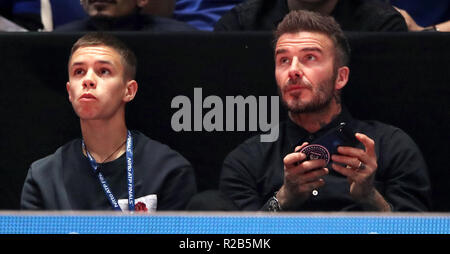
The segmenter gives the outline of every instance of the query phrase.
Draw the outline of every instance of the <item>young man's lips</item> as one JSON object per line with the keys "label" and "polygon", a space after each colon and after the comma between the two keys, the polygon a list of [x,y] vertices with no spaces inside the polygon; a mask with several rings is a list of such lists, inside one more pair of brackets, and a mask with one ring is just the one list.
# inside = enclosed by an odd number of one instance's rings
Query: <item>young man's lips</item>
{"label": "young man's lips", "polygon": [[96,100],[97,98],[93,95],[89,93],[87,93],[83,94],[82,96],[80,96],[79,100]]}

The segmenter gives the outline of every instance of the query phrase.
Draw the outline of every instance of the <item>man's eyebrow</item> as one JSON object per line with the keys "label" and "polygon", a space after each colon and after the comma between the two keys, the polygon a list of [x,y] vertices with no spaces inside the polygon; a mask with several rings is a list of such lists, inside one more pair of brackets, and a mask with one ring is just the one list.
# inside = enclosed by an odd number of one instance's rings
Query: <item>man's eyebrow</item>
{"label": "man's eyebrow", "polygon": [[[97,61],[97,63],[104,64],[112,65],[114,64],[110,61],[106,60],[101,60]],[[70,65],[73,66],[85,65],[85,63],[83,62],[75,62]]]}
{"label": "man's eyebrow", "polygon": [[[309,51],[319,52],[319,53],[323,51],[320,48],[316,47],[306,47],[301,49],[300,48],[299,52],[311,52]],[[275,51],[275,55],[286,53],[289,50],[281,48],[283,49],[278,49]]]}
{"label": "man's eyebrow", "polygon": [[319,52],[319,53],[323,51],[319,48],[317,47],[305,47],[307,48],[303,48],[299,51],[306,52],[312,51]]}
{"label": "man's eyebrow", "polygon": [[275,55],[281,54],[287,52],[287,50],[285,49],[278,49],[275,51]]}
{"label": "man's eyebrow", "polygon": [[84,63],[82,62],[74,62],[69,66],[73,66],[84,65]]}
{"label": "man's eyebrow", "polygon": [[97,63],[104,64],[113,65],[113,62],[106,60],[100,60],[96,62],[99,62]]}

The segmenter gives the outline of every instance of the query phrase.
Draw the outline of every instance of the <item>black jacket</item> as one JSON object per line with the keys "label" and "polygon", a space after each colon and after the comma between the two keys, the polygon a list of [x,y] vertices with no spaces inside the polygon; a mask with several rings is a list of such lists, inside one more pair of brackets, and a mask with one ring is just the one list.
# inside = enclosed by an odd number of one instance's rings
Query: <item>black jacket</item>
{"label": "black jacket", "polygon": [[[97,176],[94,172],[87,157],[82,152],[81,139],[76,139],[59,148],[55,153],[33,163],[30,168],[22,191],[21,204],[21,209],[44,210],[112,210],[112,206],[107,199]],[[150,139],[141,133],[133,130],[134,176],[135,194],[136,202],[140,198],[155,194],[157,198],[157,210],[180,210],[184,209],[189,200],[196,192],[196,184],[193,169],[188,161],[167,146]],[[128,200],[126,154],[115,160],[102,164],[99,169],[102,173],[111,189],[113,194],[117,200]]]}

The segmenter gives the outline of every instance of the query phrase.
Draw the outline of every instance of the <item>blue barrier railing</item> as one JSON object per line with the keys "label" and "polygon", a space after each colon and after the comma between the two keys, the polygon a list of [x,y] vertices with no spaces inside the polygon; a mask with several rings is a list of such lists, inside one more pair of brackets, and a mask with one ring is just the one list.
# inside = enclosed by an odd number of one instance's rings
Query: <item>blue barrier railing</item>
{"label": "blue barrier railing", "polygon": [[81,234],[450,234],[450,214],[441,213],[437,214],[407,213],[392,213],[386,214],[366,213],[280,213],[276,214],[262,213],[228,213],[200,212],[190,213],[186,212],[174,213],[131,214],[95,212],[34,212],[0,212],[0,234],[68,234],[72,233]]}

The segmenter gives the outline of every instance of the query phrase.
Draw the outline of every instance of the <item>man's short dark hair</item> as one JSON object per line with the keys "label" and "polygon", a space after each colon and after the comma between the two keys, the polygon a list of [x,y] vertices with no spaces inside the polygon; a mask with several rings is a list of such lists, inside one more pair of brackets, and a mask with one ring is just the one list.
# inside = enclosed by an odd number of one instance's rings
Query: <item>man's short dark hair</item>
{"label": "man's short dark hair", "polygon": [[117,51],[122,58],[124,64],[125,70],[125,76],[130,80],[134,79],[136,74],[137,61],[136,56],[132,50],[126,45],[121,41],[113,35],[101,32],[92,32],[85,35],[78,39],[72,47],[70,56],[69,63],[72,56],[76,50],[82,47],[95,46],[103,45],[111,48]]}
{"label": "man's short dark hair", "polygon": [[274,32],[275,44],[283,34],[290,33],[295,33],[305,31],[322,33],[330,37],[336,48],[335,54],[337,67],[345,66],[349,64],[350,52],[350,46],[340,26],[332,16],[325,16],[320,13],[302,10],[298,10],[296,11],[292,11],[284,17],[284,18],[279,24]]}

